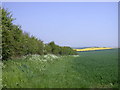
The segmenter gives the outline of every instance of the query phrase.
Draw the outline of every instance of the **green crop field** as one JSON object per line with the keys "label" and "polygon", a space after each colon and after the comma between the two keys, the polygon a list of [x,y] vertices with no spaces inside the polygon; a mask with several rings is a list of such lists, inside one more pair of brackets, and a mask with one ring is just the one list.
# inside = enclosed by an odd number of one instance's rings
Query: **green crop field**
{"label": "green crop field", "polygon": [[65,56],[45,55],[44,56],[34,55],[25,56],[22,58],[21,58],[14,60],[3,61],[4,65],[3,66],[2,78],[3,88],[116,88],[118,84],[118,49],[114,49],[112,50],[95,51],[85,52],[77,52],[79,53],[78,57],[77,55]]}

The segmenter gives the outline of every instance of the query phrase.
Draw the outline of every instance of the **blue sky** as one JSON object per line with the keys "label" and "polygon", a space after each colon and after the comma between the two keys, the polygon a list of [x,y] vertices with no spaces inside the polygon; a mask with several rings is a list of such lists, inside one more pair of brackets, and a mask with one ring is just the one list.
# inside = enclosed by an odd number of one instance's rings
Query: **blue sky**
{"label": "blue sky", "polygon": [[61,46],[81,47],[97,46],[102,47],[117,47],[118,43],[118,3],[116,2],[55,2],[15,2],[5,2],[7,3],[3,3],[3,7],[8,8],[8,10],[12,12],[14,18],[17,18],[14,22],[15,24],[23,26],[22,27],[23,31],[27,32],[36,37],[40,39],[46,43],[50,43],[48,42],[53,41],[57,44]]}

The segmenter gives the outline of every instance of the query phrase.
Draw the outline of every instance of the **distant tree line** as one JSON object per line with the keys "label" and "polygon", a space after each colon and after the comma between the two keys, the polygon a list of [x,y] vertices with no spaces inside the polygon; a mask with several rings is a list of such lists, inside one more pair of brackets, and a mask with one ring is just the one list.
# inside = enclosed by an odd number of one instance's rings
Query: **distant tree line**
{"label": "distant tree line", "polygon": [[21,28],[21,27],[12,23],[12,22],[14,19],[13,17],[12,19],[12,14],[6,10],[2,8],[0,10],[2,11],[1,20],[0,28],[1,27],[2,27],[0,31],[2,35],[2,36],[0,35],[2,37],[2,41],[0,45],[2,45],[2,60],[12,59],[10,58],[12,58],[21,56],[31,54],[37,54],[42,55],[47,54],[64,55],[72,55],[77,54],[72,48],[68,47],[61,47],[57,45],[53,42],[51,42],[48,44],[44,44],[43,41],[40,40],[33,36],[31,36],[27,33],[24,33]]}

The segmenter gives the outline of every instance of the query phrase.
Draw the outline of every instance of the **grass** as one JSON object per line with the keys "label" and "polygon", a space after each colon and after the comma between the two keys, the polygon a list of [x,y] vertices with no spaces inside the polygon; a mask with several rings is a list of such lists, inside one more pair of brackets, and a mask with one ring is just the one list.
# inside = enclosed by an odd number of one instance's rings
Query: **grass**
{"label": "grass", "polygon": [[2,65],[3,65],[1,61],[0,62],[0,89],[2,89]]}
{"label": "grass", "polygon": [[2,62],[4,63],[3,68],[3,87],[6,88],[116,88],[118,84],[118,79],[117,81],[118,73],[118,67],[117,63],[118,59],[117,54],[117,49],[112,49],[114,50],[95,51],[85,52],[81,52],[80,51],[79,56],[58,56],[50,55],[42,56],[34,55],[25,57],[20,59],[6,61]]}

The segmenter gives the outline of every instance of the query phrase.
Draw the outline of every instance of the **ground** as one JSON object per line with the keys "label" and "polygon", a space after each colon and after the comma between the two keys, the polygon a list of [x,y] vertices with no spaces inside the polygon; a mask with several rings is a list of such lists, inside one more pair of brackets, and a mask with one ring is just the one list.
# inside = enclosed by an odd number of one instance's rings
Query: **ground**
{"label": "ground", "polygon": [[118,70],[118,62],[117,64],[118,58],[118,51],[117,49],[113,49],[111,50],[95,51],[83,52],[79,52],[78,51],[79,55],[65,56],[60,56],[50,55],[42,56],[36,55],[26,56],[20,59],[4,61],[3,70],[3,87],[6,88],[31,88],[104,88],[102,87],[111,88],[116,88],[118,84],[118,80],[117,79],[118,75],[117,72],[118,74],[117,68]]}

